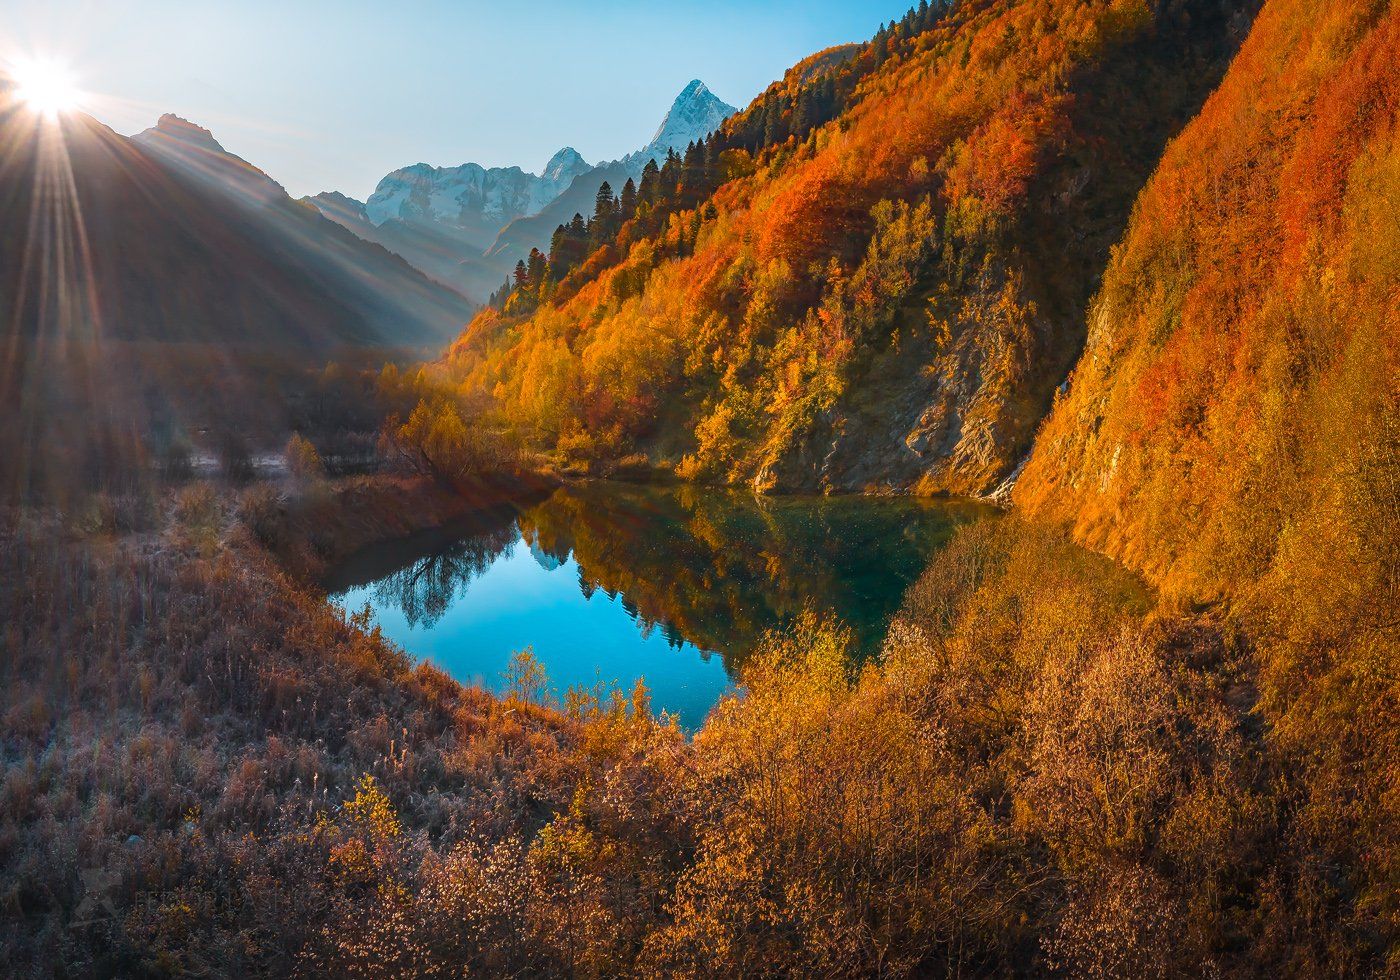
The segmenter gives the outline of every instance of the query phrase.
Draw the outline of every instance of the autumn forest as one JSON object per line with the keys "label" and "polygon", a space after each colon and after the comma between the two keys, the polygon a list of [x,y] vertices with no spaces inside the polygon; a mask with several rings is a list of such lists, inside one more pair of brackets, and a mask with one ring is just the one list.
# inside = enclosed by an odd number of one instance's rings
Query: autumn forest
{"label": "autumn forest", "polygon": [[[41,107],[33,79],[0,80],[0,971],[9,976],[1136,977],[1383,977],[1400,970],[1400,6],[1390,0],[922,0],[865,38],[812,53],[703,134],[589,170],[525,219],[543,228],[534,247],[473,249],[429,222],[433,196],[416,185],[378,226],[298,198],[197,127],[126,139],[80,109]],[[467,297],[438,268],[506,270],[495,291]],[[429,269],[400,240],[450,256]]]}

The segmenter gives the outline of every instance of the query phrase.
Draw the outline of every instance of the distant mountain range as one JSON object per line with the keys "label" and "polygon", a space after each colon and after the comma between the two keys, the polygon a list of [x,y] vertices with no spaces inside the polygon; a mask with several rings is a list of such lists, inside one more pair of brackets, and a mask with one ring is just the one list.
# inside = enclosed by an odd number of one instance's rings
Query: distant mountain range
{"label": "distant mountain range", "polygon": [[86,115],[74,112],[55,124],[43,124],[0,90],[0,137],[7,150],[0,177],[0,305],[7,313],[6,331],[52,343],[85,339],[200,342],[328,349],[345,345],[424,346],[449,337],[471,310],[471,303],[379,246],[361,240],[292,198],[271,177],[224,149],[207,130],[172,115],[162,116],[157,126],[128,140]]}
{"label": "distant mountain range", "polygon": [[56,493],[94,481],[131,481],[146,470],[141,461],[164,446],[272,445],[321,408],[307,392],[306,372],[334,361],[369,365],[439,347],[472,314],[473,304],[379,245],[367,242],[288,196],[266,173],[224,150],[208,131],[175,116],[164,116],[154,128],[128,139],[81,112],[43,121],[0,80],[0,412],[0,457],[6,491]]}
{"label": "distant mountain range", "polygon": [[326,216],[364,239],[383,245],[434,278],[479,301],[504,282],[513,266],[534,247],[546,248],[554,229],[577,213],[590,214],[599,185],[607,180],[619,188],[628,176],[638,178],[648,159],[664,160],[668,149],[683,151],[688,144],[707,135],[738,110],[716,97],[700,80],[693,80],[680,92],[648,145],[616,161],[591,166],[570,146],[557,151],[538,176],[515,167],[487,169],[471,162],[454,167],[433,167],[422,162],[387,174],[364,203],[334,191],[302,199]]}

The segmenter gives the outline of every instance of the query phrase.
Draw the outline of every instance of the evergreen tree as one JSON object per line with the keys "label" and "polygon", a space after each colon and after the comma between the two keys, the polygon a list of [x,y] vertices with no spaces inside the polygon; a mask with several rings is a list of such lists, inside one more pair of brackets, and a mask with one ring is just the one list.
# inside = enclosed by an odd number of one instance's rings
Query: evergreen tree
{"label": "evergreen tree", "polygon": [[785,99],[779,97],[768,109],[763,140],[763,146],[768,147],[774,146],[786,139],[788,135],[783,114]]}
{"label": "evergreen tree", "polygon": [[667,157],[661,171],[661,201],[674,202],[678,191],[683,165],[680,157],[673,148],[668,148]]}
{"label": "evergreen tree", "polygon": [[641,183],[639,191],[639,199],[648,204],[654,204],[660,199],[660,168],[654,158],[648,160],[642,171]]}
{"label": "evergreen tree", "polygon": [[805,86],[798,93],[793,113],[792,132],[801,140],[813,126],[814,122],[812,112],[810,90]]}
{"label": "evergreen tree", "polygon": [[874,67],[879,68],[887,59],[890,35],[889,31],[883,23],[871,42],[874,56]]}
{"label": "evergreen tree", "polygon": [[617,229],[618,203],[609,182],[604,181],[599,188],[595,200],[594,214],[588,226],[589,242],[595,246],[603,244],[611,240]]}
{"label": "evergreen tree", "polygon": [[548,273],[554,281],[562,280],[570,270],[581,264],[586,254],[588,238],[588,227],[580,213],[576,213],[569,222],[558,227],[551,241],[551,246],[548,258]]}
{"label": "evergreen tree", "polygon": [[627,221],[637,213],[638,195],[636,185],[630,175],[624,185],[619,200],[619,216],[621,221]]}
{"label": "evergreen tree", "polygon": [[528,285],[530,289],[538,294],[546,281],[548,270],[548,262],[546,256],[537,248],[532,248],[528,258],[527,268]]}
{"label": "evergreen tree", "polygon": [[528,272],[526,264],[524,260],[519,260],[516,265],[513,276],[514,278],[514,288],[517,290],[522,289],[528,286]]}
{"label": "evergreen tree", "polygon": [[705,180],[704,167],[704,145],[703,140],[689,143],[682,161],[680,202],[682,207],[692,207],[703,197]]}
{"label": "evergreen tree", "polygon": [[567,225],[559,224],[551,237],[548,259],[549,264],[552,268],[559,269],[564,265],[569,229]]}
{"label": "evergreen tree", "polygon": [[595,198],[595,210],[593,218],[594,224],[609,225],[616,210],[616,203],[610,183],[605,180],[600,186]]}

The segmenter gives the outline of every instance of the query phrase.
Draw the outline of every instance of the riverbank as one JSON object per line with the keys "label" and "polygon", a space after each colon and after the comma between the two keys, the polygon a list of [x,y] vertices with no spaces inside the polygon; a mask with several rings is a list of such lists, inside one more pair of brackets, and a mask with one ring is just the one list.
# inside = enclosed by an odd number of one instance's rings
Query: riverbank
{"label": "riverbank", "polygon": [[365,547],[439,528],[474,512],[541,497],[559,485],[557,478],[536,474],[480,480],[475,486],[458,490],[425,476],[380,475],[317,482],[288,492],[268,486],[255,486],[244,492],[239,506],[243,521],[256,539],[275,556],[284,569],[304,586],[320,583],[327,569]]}
{"label": "riverbank", "polygon": [[[410,659],[365,618],[342,614],[256,542],[266,533],[244,523],[267,488],[219,494],[192,484],[166,502],[156,527],[62,535],[42,513],[0,525],[0,700],[6,768],[0,786],[0,972],[17,975],[362,974],[712,975],[744,973],[752,950],[801,974],[955,973],[1040,974],[1065,961],[1082,975],[1102,974],[1101,949],[1127,949],[1123,974],[1149,975],[1165,936],[1179,936],[1182,961],[1239,975],[1300,962],[1278,937],[1318,928],[1356,939],[1338,955],[1363,968],[1384,954],[1384,934],[1359,888],[1324,909],[1307,903],[1315,867],[1337,868],[1358,886],[1385,873],[1368,858],[1326,863],[1347,842],[1294,777],[1304,763],[1272,740],[1269,698],[1255,699],[1254,651],[1228,620],[1163,611],[1123,568],[1013,516],[963,527],[906,595],[878,660],[851,676],[849,626],[809,614],[765,644],[741,671],[746,697],[722,700],[693,739],[652,717],[645,692],[582,694],[561,711],[531,703],[544,681],[521,670],[500,699]],[[462,504],[420,484],[378,479],[307,487],[272,507],[283,533],[318,530],[326,539],[291,549],[311,567],[352,542],[455,512]],[[677,551],[644,534],[615,567],[621,588],[662,581]],[[582,562],[617,560],[619,535],[602,531]],[[547,556],[552,522],[541,516],[530,527]],[[880,923],[874,954],[859,923]],[[787,580],[809,574],[806,566],[773,568]],[[1359,918],[1371,931],[1340,931]]]}
{"label": "riverbank", "polygon": [[[323,932],[350,914],[361,891],[391,860],[385,824],[360,821],[355,807],[392,799],[393,826],[456,842],[467,829],[497,838],[534,834],[550,814],[567,806],[582,772],[575,726],[556,711],[462,686],[432,667],[416,663],[363,623],[350,621],[256,543],[240,514],[266,487],[235,493],[194,484],[164,496],[154,524],[134,529],[72,530],[59,515],[35,510],[0,513],[0,742],[5,763],[0,788],[0,973],[7,975],[291,975],[330,953]],[[285,530],[316,527],[326,538],[285,551],[309,566],[364,535],[392,532],[467,507],[420,482],[374,479],[311,491],[318,501],[284,500]],[[407,852],[394,859],[395,876],[413,872]],[[394,517],[391,501],[415,505]],[[358,500],[359,512],[335,509]]]}

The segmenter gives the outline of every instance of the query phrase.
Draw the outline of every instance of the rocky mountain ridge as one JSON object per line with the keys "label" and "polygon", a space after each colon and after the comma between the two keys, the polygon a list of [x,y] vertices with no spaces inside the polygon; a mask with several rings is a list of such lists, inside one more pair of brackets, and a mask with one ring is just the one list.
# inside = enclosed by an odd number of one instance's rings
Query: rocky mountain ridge
{"label": "rocky mountain ridge", "polygon": [[578,211],[589,212],[598,187],[604,180],[621,184],[627,176],[638,177],[649,158],[664,159],[668,147],[682,152],[687,144],[711,132],[736,109],[718,99],[702,81],[692,80],[678,95],[647,146],[616,161],[591,166],[572,146],[560,149],[536,176],[517,167],[485,168],[473,163],[441,168],[420,162],[385,175],[365,203],[336,192],[325,192],[305,199],[330,219],[400,255],[432,277],[479,300],[499,286],[514,265],[534,247],[546,247],[554,228]]}

